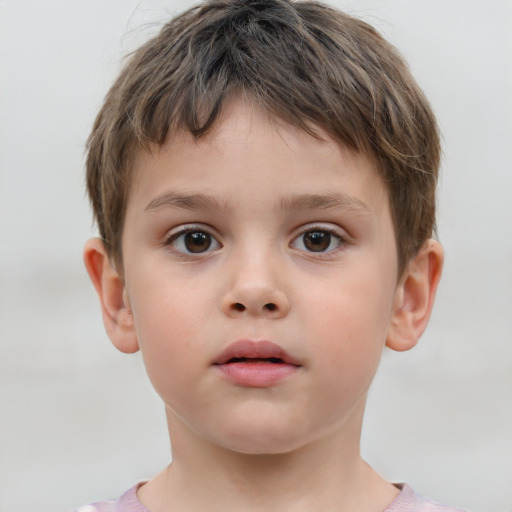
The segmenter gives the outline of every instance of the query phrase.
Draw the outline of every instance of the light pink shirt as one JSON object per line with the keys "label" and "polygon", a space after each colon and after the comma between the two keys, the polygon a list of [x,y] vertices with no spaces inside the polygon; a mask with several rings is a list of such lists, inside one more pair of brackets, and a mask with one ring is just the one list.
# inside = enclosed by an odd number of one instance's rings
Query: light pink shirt
{"label": "light pink shirt", "polygon": [[[464,512],[463,510],[445,506],[430,500],[420,497],[406,484],[395,484],[401,491],[395,499],[383,512]],[[145,482],[141,482],[127,491],[117,501],[103,501],[79,508],[74,512],[150,512],[145,506],[141,504],[137,497],[136,491]]]}

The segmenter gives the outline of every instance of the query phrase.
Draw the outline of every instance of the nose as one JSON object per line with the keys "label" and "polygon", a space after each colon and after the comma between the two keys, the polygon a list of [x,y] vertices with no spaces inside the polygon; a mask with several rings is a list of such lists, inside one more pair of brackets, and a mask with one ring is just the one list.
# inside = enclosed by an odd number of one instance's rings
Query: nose
{"label": "nose", "polygon": [[285,317],[289,313],[290,305],[288,295],[281,285],[282,275],[278,277],[279,272],[267,259],[261,258],[259,262],[245,260],[243,265],[233,265],[229,271],[230,277],[228,288],[222,299],[221,309],[228,317],[238,317],[242,315],[247,315],[257,317],[265,317],[277,319]]}

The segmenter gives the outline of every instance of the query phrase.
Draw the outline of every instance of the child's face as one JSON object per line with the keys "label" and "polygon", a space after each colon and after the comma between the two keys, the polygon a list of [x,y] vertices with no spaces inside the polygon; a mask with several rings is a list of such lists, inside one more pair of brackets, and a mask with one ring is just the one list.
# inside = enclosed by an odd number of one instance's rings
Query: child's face
{"label": "child's face", "polygon": [[[123,233],[124,299],[131,311],[138,340],[151,381],[166,404],[171,428],[233,450],[248,453],[275,453],[288,451],[333,435],[358,437],[366,394],[379,362],[396,305],[397,289],[397,251],[386,189],[369,158],[351,153],[326,137],[322,142],[291,126],[270,122],[264,113],[242,101],[232,101],[212,134],[196,143],[185,133],[171,140],[152,155],[141,152],[135,162]],[[268,357],[285,359],[280,363],[264,358]],[[231,356],[247,359],[228,362]],[[257,342],[268,341],[276,346]]]}

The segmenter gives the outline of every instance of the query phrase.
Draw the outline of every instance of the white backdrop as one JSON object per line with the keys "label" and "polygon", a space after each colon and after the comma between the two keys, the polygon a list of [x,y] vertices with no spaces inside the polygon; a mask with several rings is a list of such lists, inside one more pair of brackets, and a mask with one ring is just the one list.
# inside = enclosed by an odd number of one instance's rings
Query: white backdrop
{"label": "white backdrop", "polygon": [[[152,475],[170,460],[162,406],[145,377],[139,356],[123,356],[111,347],[103,331],[97,302],[81,263],[82,244],[94,231],[83,185],[84,144],[96,112],[125,55],[157,30],[160,22],[191,4],[185,1],[143,0],[2,0],[0,8],[0,512],[57,512],[101,498],[115,497],[138,480]],[[435,0],[420,2],[401,0],[339,0],[332,3],[374,24],[403,52],[437,112],[444,136],[444,160],[439,205],[439,234],[446,251],[446,267],[431,325],[418,347],[407,354],[387,353],[371,391],[362,449],[368,460],[389,479],[409,482],[419,493],[478,512],[511,512],[512,503],[512,0]]]}

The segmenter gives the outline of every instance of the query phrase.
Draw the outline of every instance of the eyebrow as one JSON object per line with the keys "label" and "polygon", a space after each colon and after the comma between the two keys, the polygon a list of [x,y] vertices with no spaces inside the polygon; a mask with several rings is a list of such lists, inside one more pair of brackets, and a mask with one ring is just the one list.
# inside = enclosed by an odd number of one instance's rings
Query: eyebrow
{"label": "eyebrow", "polygon": [[328,193],[324,194],[303,194],[286,198],[281,201],[281,210],[297,210],[320,209],[340,209],[351,213],[368,215],[373,211],[361,200],[353,196],[342,193]]}
{"label": "eyebrow", "polygon": [[210,209],[225,210],[227,207],[226,203],[222,206],[214,197],[203,194],[190,194],[174,192],[166,192],[152,200],[145,208],[146,211],[157,210],[165,208],[179,208],[191,210],[200,209]]}

